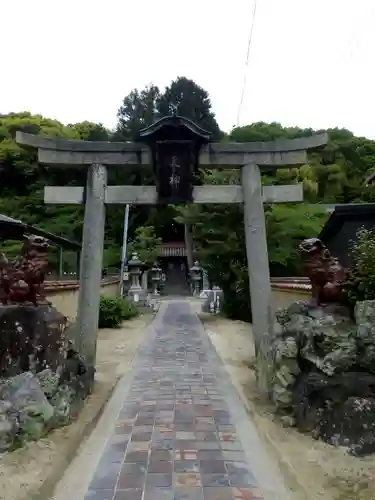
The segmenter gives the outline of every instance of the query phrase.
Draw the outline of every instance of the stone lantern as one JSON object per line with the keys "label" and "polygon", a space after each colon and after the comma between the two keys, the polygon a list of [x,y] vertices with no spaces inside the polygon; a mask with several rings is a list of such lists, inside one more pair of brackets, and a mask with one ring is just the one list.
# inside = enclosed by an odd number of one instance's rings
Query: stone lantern
{"label": "stone lantern", "polygon": [[132,255],[131,259],[128,263],[128,267],[129,271],[131,285],[128,292],[129,296],[131,296],[134,302],[139,302],[141,294],[144,293],[139,280],[144,264],[139,258],[138,255],[135,251]]}
{"label": "stone lantern", "polygon": [[135,141],[147,144],[150,148],[151,162],[153,168],[159,204],[185,204],[193,201],[193,178],[198,169],[199,154],[201,147],[210,141],[211,134],[201,128],[189,119],[174,114],[158,120],[150,126],[140,131]]}
{"label": "stone lantern", "polygon": [[203,271],[198,261],[195,261],[193,266],[190,270],[190,276],[193,283],[193,294],[195,295],[199,295],[200,291],[200,287],[202,279],[202,275]]}
{"label": "stone lantern", "polygon": [[159,295],[158,286],[162,278],[162,270],[158,265],[156,262],[153,267],[151,269],[151,277],[153,284],[153,293],[155,296]]}

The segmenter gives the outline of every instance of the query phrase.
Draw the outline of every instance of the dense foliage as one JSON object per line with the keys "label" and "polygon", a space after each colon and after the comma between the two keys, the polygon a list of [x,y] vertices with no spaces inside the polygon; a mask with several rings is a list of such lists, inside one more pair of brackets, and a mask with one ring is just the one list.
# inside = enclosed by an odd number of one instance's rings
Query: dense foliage
{"label": "dense foliage", "polygon": [[[15,143],[15,131],[72,139],[95,140],[133,140],[141,128],[148,126],[156,119],[169,114],[174,109],[211,132],[214,140],[245,142],[299,137],[314,134],[314,130],[295,127],[284,127],[277,123],[257,123],[235,128],[226,137],[220,130],[212,109],[208,92],[191,80],[180,76],[163,90],[151,84],[142,90],[135,89],[120,102],[115,131],[109,131],[103,125],[87,122],[65,125],[60,122],[25,112],[0,115],[0,213],[37,225],[53,233],[81,241],[83,210],[82,206],[63,206],[43,205],[43,186],[48,185],[82,185],[86,182],[83,168],[48,168],[38,163],[35,150],[21,147]],[[280,169],[263,173],[263,183],[282,184],[303,183],[306,205],[285,204],[266,207],[267,233],[272,275],[291,275],[299,272],[296,248],[301,239],[318,234],[326,218],[325,210],[319,204],[375,201],[375,187],[364,185],[366,179],[375,169],[375,141],[357,137],[346,129],[330,129],[328,146],[308,156],[308,163],[300,168]],[[211,279],[226,291],[228,313],[232,315],[245,308],[238,305],[248,301],[248,285],[244,239],[242,207],[233,205],[216,205],[204,206],[192,205],[188,207],[155,207],[139,206],[131,208],[129,223],[130,251],[135,248],[143,259],[151,264],[156,255],[156,246],[166,234],[177,229],[172,224],[175,219],[192,227],[199,256]],[[108,206],[104,254],[104,266],[107,270],[120,267],[124,206]],[[109,184],[149,184],[153,181],[151,168],[110,168]],[[208,183],[239,183],[239,176],[237,171],[200,172],[200,179]],[[20,243],[12,241],[3,241],[1,250],[12,256],[19,252]],[[66,253],[64,263],[65,271],[72,271],[75,265],[75,256]]]}
{"label": "dense foliage", "polygon": [[123,321],[131,319],[137,315],[138,311],[132,303],[121,297],[109,297],[102,295],[100,298],[99,321],[99,328],[118,328]]}
{"label": "dense foliage", "polygon": [[128,248],[128,258],[130,258],[134,251],[137,253],[139,259],[148,266],[152,266],[157,260],[157,249],[158,245],[162,243],[162,239],[156,236],[155,228],[152,226],[141,226],[135,230],[134,239],[130,244]]}
{"label": "dense foliage", "polygon": [[370,230],[362,228],[357,232],[356,239],[352,245],[351,254],[352,252],[352,265],[349,277],[345,285],[345,290],[349,303],[354,306],[357,301],[370,300],[375,300],[375,262],[374,258],[375,252],[375,230]]}

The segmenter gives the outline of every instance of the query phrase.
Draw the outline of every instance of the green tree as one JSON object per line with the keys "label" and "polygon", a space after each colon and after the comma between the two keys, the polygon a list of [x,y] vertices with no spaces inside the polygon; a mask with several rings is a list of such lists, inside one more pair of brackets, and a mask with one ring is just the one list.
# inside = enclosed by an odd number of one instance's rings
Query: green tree
{"label": "green tree", "polygon": [[157,237],[153,226],[147,226],[143,227],[138,227],[135,231],[134,239],[129,243],[128,250],[128,259],[130,259],[133,252],[137,252],[138,256],[142,262],[150,266],[151,266],[156,262],[158,254],[157,253],[157,248],[162,242],[161,238]]}
{"label": "green tree", "polygon": [[87,121],[86,121],[68,125],[70,129],[71,128],[80,140],[91,141],[109,141],[111,136],[110,132],[105,128],[103,124],[99,123],[99,124]]}
{"label": "green tree", "polygon": [[[349,130],[335,128],[328,129],[329,141],[325,147],[308,155],[308,163],[300,169],[280,170],[270,173],[267,177],[267,182],[275,184],[295,182],[300,182],[304,185],[305,200],[309,202],[342,203],[348,203],[354,201],[362,201],[362,194],[365,200],[364,187],[364,182],[367,175],[373,170],[375,171],[375,142],[365,138],[355,137]],[[317,132],[312,129],[304,129],[297,127],[283,127],[278,123],[270,123],[259,122],[247,126],[234,128],[227,139],[237,142],[266,141],[280,139],[290,139],[310,135]]]}
{"label": "green tree", "polygon": [[215,118],[208,92],[193,81],[185,77],[179,77],[168,85],[162,93],[157,86],[151,84],[142,90],[134,89],[124,98],[117,115],[118,121],[114,138],[116,140],[133,140],[139,131],[143,128],[149,126],[157,119],[162,117],[171,115],[172,110],[176,108],[178,114],[192,120],[205,129],[212,133],[213,140],[217,140],[224,137]]}
{"label": "green tree", "polygon": [[370,230],[363,227],[358,230],[356,235],[356,239],[353,243],[351,250],[352,264],[349,275],[344,288],[349,304],[354,307],[357,301],[371,300],[375,300],[375,266],[374,262],[375,244],[375,229]]}
{"label": "green tree", "polygon": [[268,251],[271,275],[296,276],[301,275],[301,268],[300,257],[298,247],[303,239],[311,237],[316,237],[320,232],[328,217],[326,210],[322,207],[318,205],[294,204],[274,204],[266,209],[266,223]]}
{"label": "green tree", "polygon": [[160,92],[158,87],[151,84],[141,91],[137,89],[133,89],[128,95],[124,97],[122,104],[119,109],[117,115],[118,120],[114,137],[115,140],[120,140],[129,141],[133,140],[141,129],[151,125],[158,116],[157,104],[160,98]]}
{"label": "green tree", "polygon": [[170,116],[172,108],[176,108],[177,114],[190,119],[203,128],[211,133],[214,140],[220,140],[223,135],[216,120],[215,116],[212,110],[212,106],[208,92],[192,80],[185,77],[179,77],[171,83],[160,96],[157,102],[158,116]]}

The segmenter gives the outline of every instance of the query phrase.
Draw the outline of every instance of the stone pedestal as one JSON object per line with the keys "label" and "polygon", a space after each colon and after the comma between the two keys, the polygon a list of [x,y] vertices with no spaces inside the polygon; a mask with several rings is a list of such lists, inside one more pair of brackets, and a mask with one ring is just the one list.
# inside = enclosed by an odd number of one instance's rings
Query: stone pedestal
{"label": "stone pedestal", "polygon": [[144,270],[142,275],[141,278],[141,284],[143,291],[143,292],[146,296],[148,293],[148,270]]}
{"label": "stone pedestal", "polygon": [[210,284],[208,278],[207,273],[204,269],[203,272],[203,285],[202,283],[203,290],[210,290]]}
{"label": "stone pedestal", "polygon": [[32,305],[7,305],[0,307],[0,376],[5,377],[14,376],[28,370],[36,373],[48,368],[54,371],[64,364],[64,348],[66,341],[65,334],[67,319],[53,307],[49,305],[36,306]]}
{"label": "stone pedestal", "polygon": [[94,368],[86,364],[79,354],[74,350],[72,344],[67,337],[67,318],[50,305],[37,306],[23,304],[0,306],[0,423],[0,453],[21,445],[30,440],[38,439],[50,429],[70,422],[80,410],[86,397],[91,390],[94,377]]}

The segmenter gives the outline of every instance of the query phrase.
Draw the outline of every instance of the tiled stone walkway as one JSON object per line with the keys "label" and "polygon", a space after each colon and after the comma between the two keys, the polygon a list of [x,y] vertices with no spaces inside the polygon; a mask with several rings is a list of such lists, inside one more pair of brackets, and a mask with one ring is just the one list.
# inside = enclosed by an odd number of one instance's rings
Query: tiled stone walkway
{"label": "tiled stone walkway", "polygon": [[225,400],[226,395],[221,389],[221,373],[218,360],[196,316],[191,313],[189,303],[181,301],[169,304],[161,320],[156,326],[147,343],[141,347],[134,369],[134,377],[128,394],[124,396],[124,403],[84,500],[262,500],[263,496],[249,467],[229,408]]}

